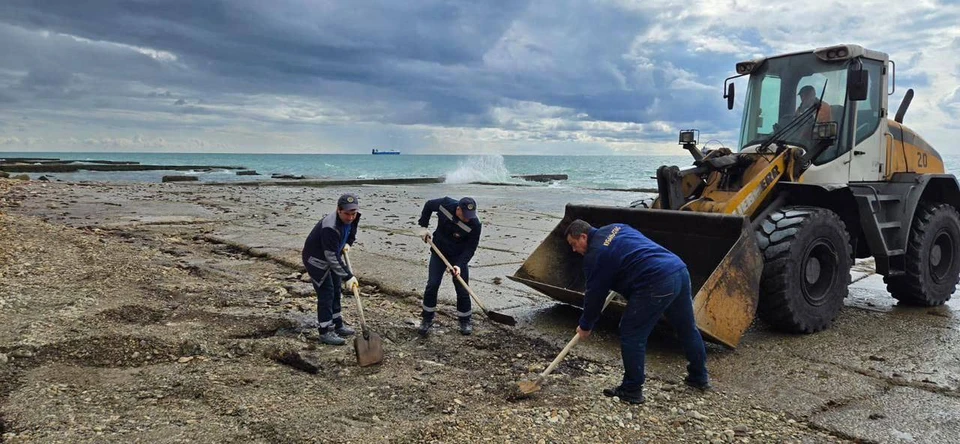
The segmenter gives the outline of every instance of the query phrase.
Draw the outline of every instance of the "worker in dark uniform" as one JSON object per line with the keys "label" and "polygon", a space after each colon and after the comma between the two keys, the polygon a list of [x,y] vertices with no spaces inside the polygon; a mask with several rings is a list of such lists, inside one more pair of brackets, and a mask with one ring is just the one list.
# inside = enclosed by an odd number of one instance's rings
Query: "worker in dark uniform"
{"label": "worker in dark uniform", "polygon": [[676,331],[688,361],[688,374],[684,380],[687,385],[702,390],[710,389],[706,363],[705,347],[694,317],[690,279],[686,265],[681,259],[628,225],[612,224],[598,229],[579,219],[569,225],[565,233],[567,242],[575,252],[584,255],[584,269],[586,280],[583,312],[576,330],[582,340],[589,336],[600,316],[605,299],[612,289],[627,299],[627,305],[620,322],[621,351],[624,367],[624,376],[621,384],[615,388],[602,390],[605,396],[617,396],[622,401],[634,404],[643,403],[642,387],[645,380],[644,368],[647,339],[657,321],[664,315]]}
{"label": "worker in dark uniform", "polygon": [[344,323],[341,313],[341,283],[348,292],[359,286],[357,279],[346,265],[341,254],[348,251],[355,240],[360,216],[358,209],[359,202],[356,195],[348,193],[338,198],[336,211],[323,217],[314,227],[305,242],[302,252],[302,260],[311,278],[318,300],[317,304],[320,339],[324,344],[335,345],[342,345],[346,342],[344,337],[354,335],[355,331]]}
{"label": "worker in dark uniform", "polygon": [[[433,323],[437,302],[437,294],[445,271],[449,271],[454,276],[458,275],[469,284],[469,269],[468,264],[477,249],[481,232],[481,223],[476,214],[476,203],[473,198],[465,197],[458,201],[449,197],[430,200],[425,203],[418,223],[422,228],[419,235],[426,243],[432,238],[436,246],[452,265],[452,270],[445,270],[445,263],[431,250],[428,281],[423,295],[422,320],[419,331],[422,336],[426,336]],[[454,284],[457,297],[457,310],[460,332],[465,335],[472,334],[471,316],[472,312],[470,296],[467,290],[454,277]],[[437,213],[438,225],[432,236],[428,228],[433,213]]]}

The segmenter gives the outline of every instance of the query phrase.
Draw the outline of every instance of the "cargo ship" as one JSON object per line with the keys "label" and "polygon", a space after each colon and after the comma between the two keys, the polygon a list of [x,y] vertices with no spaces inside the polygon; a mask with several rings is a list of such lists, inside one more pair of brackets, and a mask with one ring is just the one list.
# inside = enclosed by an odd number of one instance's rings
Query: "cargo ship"
{"label": "cargo ship", "polygon": [[376,155],[399,155],[400,153],[399,151],[395,150],[384,150],[372,149],[372,150],[371,154]]}

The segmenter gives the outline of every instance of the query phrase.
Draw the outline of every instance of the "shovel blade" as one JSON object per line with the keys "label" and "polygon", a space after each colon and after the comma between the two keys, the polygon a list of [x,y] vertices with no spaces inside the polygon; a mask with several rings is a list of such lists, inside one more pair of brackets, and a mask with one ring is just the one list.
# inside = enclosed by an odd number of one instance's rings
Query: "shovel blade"
{"label": "shovel blade", "polygon": [[493,311],[486,312],[489,319],[494,322],[510,326],[514,326],[518,323],[515,318],[509,315]]}
{"label": "shovel blade", "polygon": [[526,380],[518,382],[518,389],[522,394],[527,395],[537,392],[541,390],[541,385],[539,380]]}
{"label": "shovel blade", "polygon": [[369,333],[365,338],[363,334],[357,335],[354,340],[354,346],[358,363],[360,367],[365,367],[381,363],[384,357],[382,341],[381,337],[375,333]]}

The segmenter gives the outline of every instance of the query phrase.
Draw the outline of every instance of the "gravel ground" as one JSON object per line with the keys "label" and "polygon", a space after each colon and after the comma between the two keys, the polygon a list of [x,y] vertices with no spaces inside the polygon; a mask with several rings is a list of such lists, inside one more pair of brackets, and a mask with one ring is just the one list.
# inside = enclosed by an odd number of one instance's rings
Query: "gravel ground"
{"label": "gravel ground", "polygon": [[[468,338],[457,333],[453,307],[442,307],[438,331],[425,341],[415,334],[420,301],[364,286],[365,306],[374,330],[385,338],[386,361],[369,369],[357,367],[352,347],[319,346],[315,329],[315,296],[299,270],[267,259],[250,256],[230,246],[209,242],[201,235],[203,228],[172,225],[161,228],[79,229],[48,223],[38,218],[3,212],[31,195],[21,182],[0,179],[0,442],[374,442],[622,442],[845,442],[781,412],[762,408],[750,399],[721,391],[702,393],[687,388],[675,380],[652,378],[646,386],[647,403],[634,407],[600,396],[600,389],[617,384],[620,372],[618,363],[587,360],[573,352],[551,377],[542,391],[526,399],[516,399],[515,382],[542,370],[558,351],[555,346],[512,329],[492,325],[477,315],[477,332]],[[353,319],[354,301],[346,297],[343,311]]]}

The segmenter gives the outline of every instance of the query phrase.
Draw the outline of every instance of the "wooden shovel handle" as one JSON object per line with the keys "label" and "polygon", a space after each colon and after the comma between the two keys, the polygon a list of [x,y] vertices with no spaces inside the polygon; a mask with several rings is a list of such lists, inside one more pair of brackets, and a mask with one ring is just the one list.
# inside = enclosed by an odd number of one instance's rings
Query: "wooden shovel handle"
{"label": "wooden shovel handle", "polygon": [[574,346],[579,342],[580,338],[580,334],[575,334],[571,340],[567,344],[557,356],[545,370],[539,375],[538,380],[542,381],[544,379],[554,370]]}
{"label": "wooden shovel handle", "polygon": [[[358,286],[352,288],[355,298],[360,318],[361,328],[364,337],[368,337],[369,335],[367,328],[360,295]],[[351,273],[355,273],[349,259],[347,252],[343,252],[344,260]]]}
{"label": "wooden shovel handle", "polygon": [[[538,381],[542,382],[559,364],[569,352],[580,340],[580,336],[578,332],[574,336],[562,350],[549,366],[542,372],[538,378]],[[610,291],[607,297],[601,312],[606,308],[615,296],[616,292]]]}
{"label": "wooden shovel handle", "polygon": [[[462,286],[466,289],[473,300],[484,313],[488,311],[482,304],[477,296],[459,274],[455,276]],[[442,261],[443,261],[447,268],[447,270],[451,270],[454,268],[450,263],[440,251],[438,247],[434,243],[431,238],[427,240],[433,250]]]}

